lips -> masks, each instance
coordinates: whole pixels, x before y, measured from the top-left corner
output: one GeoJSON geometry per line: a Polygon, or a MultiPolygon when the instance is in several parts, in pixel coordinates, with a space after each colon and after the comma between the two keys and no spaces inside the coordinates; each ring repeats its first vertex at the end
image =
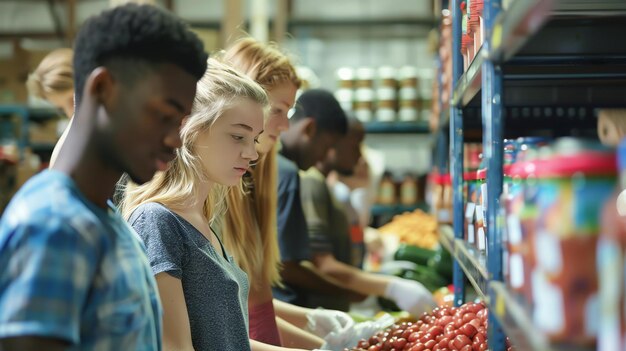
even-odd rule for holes
{"type": "Polygon", "coordinates": [[[158,170],[161,171],[165,171],[169,167],[169,163],[175,158],[175,154],[168,154],[170,155],[165,155],[157,158],[156,161],[156,165],[158,170]]]}

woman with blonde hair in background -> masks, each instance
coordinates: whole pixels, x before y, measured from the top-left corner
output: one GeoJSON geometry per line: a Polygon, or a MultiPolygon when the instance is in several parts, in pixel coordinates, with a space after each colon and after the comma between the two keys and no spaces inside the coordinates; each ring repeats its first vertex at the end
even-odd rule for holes
{"type": "Polygon", "coordinates": [[[68,48],[60,48],[52,51],[43,59],[33,73],[30,74],[27,81],[27,87],[30,94],[34,96],[49,102],[60,110],[69,118],[73,117],[74,109],[74,95],[73,68],[72,64],[73,56],[73,50],[68,48]]]}
{"type": "MultiPolygon", "coordinates": [[[[72,119],[74,112],[74,87],[73,50],[68,48],[60,48],[52,51],[43,59],[33,73],[30,74],[27,81],[27,87],[30,94],[34,96],[49,102],[65,114],[68,118],[72,119]]],[[[50,160],[50,167],[55,162],[60,149],[67,135],[71,121],[70,122],[54,147],[50,160]]]]}
{"type": "Polygon", "coordinates": [[[268,94],[270,102],[270,110],[257,146],[259,160],[245,177],[246,193],[230,192],[226,198],[228,209],[221,223],[225,246],[233,255],[240,266],[248,275],[251,289],[248,302],[250,321],[250,338],[270,344],[306,348],[319,347],[328,333],[350,327],[352,323],[351,318],[343,312],[317,309],[313,310],[291,305],[272,298],[272,286],[280,285],[280,257],[277,235],[277,142],[281,133],[289,128],[288,112],[294,106],[296,93],[301,83],[289,58],[273,44],[263,44],[251,38],[243,38],[222,53],[222,60],[260,84],[268,94]]]}

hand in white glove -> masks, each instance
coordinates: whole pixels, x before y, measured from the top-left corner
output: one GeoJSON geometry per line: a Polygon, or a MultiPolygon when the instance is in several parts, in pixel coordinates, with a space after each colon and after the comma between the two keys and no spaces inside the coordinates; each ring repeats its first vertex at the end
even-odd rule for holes
{"type": "Polygon", "coordinates": [[[429,312],[436,307],[436,304],[431,293],[420,283],[412,280],[394,277],[388,285],[385,292],[385,297],[394,301],[401,309],[409,312],[414,316],[419,317],[425,312],[429,312]]]}
{"type": "Polygon", "coordinates": [[[354,325],[353,319],[347,314],[343,312],[335,310],[327,310],[322,308],[318,308],[306,314],[308,322],[306,328],[309,331],[322,338],[326,337],[330,332],[340,332],[345,329],[350,328],[354,325]]]}
{"type": "Polygon", "coordinates": [[[395,322],[394,318],[388,314],[386,314],[376,320],[372,321],[368,321],[355,324],[352,328],[347,328],[339,332],[331,332],[325,337],[325,341],[321,348],[335,351],[342,351],[348,348],[355,347],[360,339],[368,339],[373,335],[391,325],[395,322]]]}

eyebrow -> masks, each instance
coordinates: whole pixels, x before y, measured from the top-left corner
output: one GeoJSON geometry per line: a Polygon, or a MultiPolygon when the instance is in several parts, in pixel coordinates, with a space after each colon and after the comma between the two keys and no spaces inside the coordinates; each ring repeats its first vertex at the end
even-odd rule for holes
{"type": "Polygon", "coordinates": [[[166,100],[167,103],[177,109],[179,112],[184,113],[185,113],[185,108],[177,101],[171,98],[170,98],[166,100]]]}
{"type": "MultiPolygon", "coordinates": [[[[250,126],[246,124],[240,123],[235,123],[237,124],[232,124],[232,126],[241,128],[251,132],[253,131],[253,128],[250,126]]],[[[259,135],[263,133],[264,130],[261,130],[259,133],[259,135]]]]}

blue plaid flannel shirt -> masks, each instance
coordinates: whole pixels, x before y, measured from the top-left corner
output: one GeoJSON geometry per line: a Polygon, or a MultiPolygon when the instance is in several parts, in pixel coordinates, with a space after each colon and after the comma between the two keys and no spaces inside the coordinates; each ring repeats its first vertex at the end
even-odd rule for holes
{"type": "Polygon", "coordinates": [[[72,350],[161,350],[161,308],[155,281],[145,254],[145,248],[134,231],[120,216],[111,203],[108,211],[97,207],[83,197],[71,178],[60,172],[44,171],[27,182],[14,197],[0,220],[0,338],[27,336],[49,337],[69,341],[72,350]]]}

